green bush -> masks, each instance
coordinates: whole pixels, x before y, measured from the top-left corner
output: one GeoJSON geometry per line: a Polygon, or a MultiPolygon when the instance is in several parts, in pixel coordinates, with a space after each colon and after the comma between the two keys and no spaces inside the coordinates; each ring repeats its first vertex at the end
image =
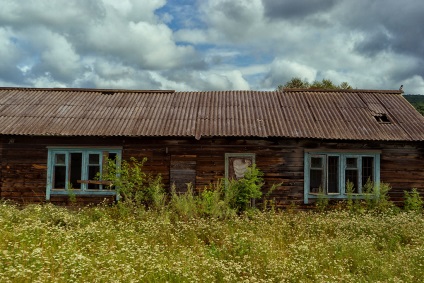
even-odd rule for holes
{"type": "Polygon", "coordinates": [[[405,191],[404,192],[404,210],[407,211],[413,211],[421,213],[423,209],[423,201],[419,193],[416,188],[413,188],[411,192],[405,191]]]}
{"type": "Polygon", "coordinates": [[[248,168],[243,178],[237,179],[227,180],[226,194],[229,196],[230,206],[235,209],[239,212],[243,212],[252,207],[252,202],[255,202],[255,200],[261,198],[262,194],[261,188],[264,184],[263,179],[263,172],[258,169],[256,165],[252,165],[252,166],[248,168]]]}
{"type": "Polygon", "coordinates": [[[165,204],[166,196],[160,175],[154,177],[151,175],[144,172],[143,167],[144,163],[148,160],[144,157],[141,161],[131,157],[130,161],[122,160],[108,160],[107,170],[103,171],[102,181],[110,181],[115,188],[120,199],[128,204],[134,205],[136,206],[143,205],[150,208],[157,209],[161,209],[165,204]]]}

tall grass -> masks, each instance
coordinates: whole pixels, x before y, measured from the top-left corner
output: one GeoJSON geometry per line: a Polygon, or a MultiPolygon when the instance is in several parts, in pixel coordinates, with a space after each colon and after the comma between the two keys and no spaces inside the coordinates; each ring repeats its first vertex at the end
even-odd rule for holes
{"type": "Polygon", "coordinates": [[[214,217],[175,218],[171,209],[157,210],[146,210],[141,207],[125,206],[101,206],[71,210],[50,205],[32,205],[22,208],[0,202],[0,282],[373,282],[420,282],[424,276],[424,220],[421,214],[415,212],[385,213],[355,213],[347,211],[308,212],[286,213],[257,212],[219,219],[214,217]]]}

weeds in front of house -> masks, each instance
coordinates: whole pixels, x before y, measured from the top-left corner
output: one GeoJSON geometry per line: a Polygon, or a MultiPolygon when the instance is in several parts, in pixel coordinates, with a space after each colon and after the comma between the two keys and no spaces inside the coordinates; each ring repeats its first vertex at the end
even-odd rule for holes
{"type": "Polygon", "coordinates": [[[143,162],[134,162],[106,172],[115,185],[120,185],[119,191],[124,197],[114,205],[103,204],[98,206],[69,210],[51,205],[31,205],[21,208],[5,202],[0,202],[0,277],[2,282],[225,282],[421,282],[424,275],[424,219],[421,214],[422,200],[417,191],[413,190],[405,196],[405,211],[396,210],[388,198],[389,185],[369,186],[370,198],[361,200],[350,198],[336,209],[331,209],[327,201],[314,212],[297,211],[295,204],[288,211],[276,212],[271,199],[263,202],[266,209],[260,211],[250,207],[251,199],[259,196],[263,184],[260,174],[254,173],[238,183],[230,182],[218,182],[197,193],[189,184],[187,192],[180,195],[173,189],[167,201],[160,178],[152,178],[141,171],[143,162]]]}
{"type": "Polygon", "coordinates": [[[404,191],[404,209],[407,211],[412,211],[420,213],[423,211],[423,200],[416,188],[413,188],[410,192],[406,191],[404,191]]]}
{"type": "MultiPolygon", "coordinates": [[[[147,159],[138,160],[131,157],[129,161],[123,160],[108,160],[107,169],[102,174],[102,180],[111,182],[116,189],[119,196],[127,205],[135,206],[136,207],[142,205],[151,209],[161,209],[165,205],[166,197],[165,191],[162,182],[161,176],[159,175],[155,177],[149,174],[145,173],[143,166],[147,159]]],[[[100,172],[97,177],[100,178],[100,172]]]]}
{"type": "Polygon", "coordinates": [[[133,281],[154,282],[373,282],[420,282],[424,275],[424,220],[422,215],[412,212],[401,212],[396,214],[354,213],[344,210],[317,212],[258,212],[223,219],[212,217],[171,218],[168,210],[146,210],[140,207],[127,214],[116,214],[116,207],[103,205],[75,210],[69,210],[51,205],[32,205],[22,208],[0,202],[0,276],[2,282],[129,282],[133,281]]]}

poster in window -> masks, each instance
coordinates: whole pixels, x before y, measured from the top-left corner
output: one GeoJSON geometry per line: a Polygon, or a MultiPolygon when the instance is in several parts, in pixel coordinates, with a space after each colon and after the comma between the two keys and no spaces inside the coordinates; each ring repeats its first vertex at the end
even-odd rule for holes
{"type": "Polygon", "coordinates": [[[231,179],[238,179],[243,178],[246,172],[248,167],[249,167],[253,164],[254,160],[253,161],[253,156],[233,156],[228,158],[228,178],[231,179]]]}

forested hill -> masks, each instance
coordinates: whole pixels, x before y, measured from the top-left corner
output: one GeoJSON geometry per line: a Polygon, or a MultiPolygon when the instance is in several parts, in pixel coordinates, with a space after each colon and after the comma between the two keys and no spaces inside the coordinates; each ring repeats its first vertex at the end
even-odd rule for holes
{"type": "Polygon", "coordinates": [[[403,95],[411,104],[418,103],[424,103],[424,95],[420,95],[406,94],[408,95],[403,95]]]}
{"type": "Polygon", "coordinates": [[[424,114],[424,95],[415,95],[408,94],[403,96],[419,111],[423,116],[424,114]]]}

